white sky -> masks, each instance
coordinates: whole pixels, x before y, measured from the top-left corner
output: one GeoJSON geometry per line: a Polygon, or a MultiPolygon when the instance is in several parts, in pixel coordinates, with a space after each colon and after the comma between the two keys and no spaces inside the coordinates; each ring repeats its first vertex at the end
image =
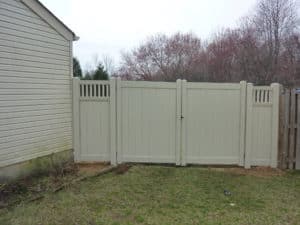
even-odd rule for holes
{"type": "Polygon", "coordinates": [[[93,65],[94,59],[96,54],[100,58],[104,55],[108,55],[118,62],[121,50],[128,50],[142,42],[148,36],[159,32],[169,34],[179,31],[184,32],[192,32],[198,35],[201,39],[205,39],[209,38],[211,34],[223,28],[236,26],[240,18],[250,13],[257,0],[84,0],[41,0],[45,5],[80,37],[79,41],[74,43],[74,55],[78,57],[83,68],[87,68],[88,65],[93,65]]]}

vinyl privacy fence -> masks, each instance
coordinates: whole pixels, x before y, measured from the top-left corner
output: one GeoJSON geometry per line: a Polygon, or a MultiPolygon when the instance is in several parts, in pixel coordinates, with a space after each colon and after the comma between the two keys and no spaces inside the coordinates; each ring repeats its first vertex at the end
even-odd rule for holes
{"type": "Polygon", "coordinates": [[[118,79],[113,79],[109,81],[81,81],[75,78],[73,84],[74,139],[75,157],[76,162],[87,162],[108,161],[114,164],[126,162],[149,163],[170,163],[184,166],[188,164],[215,165],[237,165],[246,167],[255,166],[266,166],[277,167],[277,152],[279,105],[279,93],[280,85],[274,83],[270,86],[256,87],[243,81],[235,84],[203,83],[191,83],[184,80],[179,80],[175,83],[162,82],[122,81],[118,79]]]}

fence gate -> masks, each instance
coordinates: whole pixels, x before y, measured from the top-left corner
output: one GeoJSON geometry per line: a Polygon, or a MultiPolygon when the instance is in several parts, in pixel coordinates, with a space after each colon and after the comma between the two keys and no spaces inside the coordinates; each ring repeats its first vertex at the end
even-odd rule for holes
{"type": "Polygon", "coordinates": [[[245,124],[246,81],[239,84],[224,84],[202,83],[188,83],[184,81],[182,89],[183,103],[183,153],[183,164],[227,164],[244,165],[244,146],[245,124]]]}
{"type": "Polygon", "coordinates": [[[158,163],[173,163],[180,164],[180,136],[181,114],[181,82],[173,83],[149,82],[145,82],[117,81],[117,122],[118,162],[135,162],[158,163]]]}
{"type": "Polygon", "coordinates": [[[118,79],[113,79],[109,81],[81,81],[74,79],[73,87],[74,137],[75,160],[88,162],[109,161],[113,164],[127,162],[160,163],[173,163],[177,165],[195,164],[238,165],[248,167],[252,165],[277,166],[278,105],[279,91],[279,85],[256,87],[245,82],[233,84],[201,83],[192,83],[180,80],[175,83],[162,82],[122,81],[118,79]]]}

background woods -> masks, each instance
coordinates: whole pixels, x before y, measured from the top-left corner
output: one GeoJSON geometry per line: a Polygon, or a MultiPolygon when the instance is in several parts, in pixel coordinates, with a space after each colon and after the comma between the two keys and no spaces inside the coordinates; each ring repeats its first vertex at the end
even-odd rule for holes
{"type": "Polygon", "coordinates": [[[234,29],[225,29],[217,33],[208,41],[204,42],[193,33],[177,33],[170,36],[163,34],[159,34],[149,37],[144,43],[130,51],[122,53],[120,67],[114,75],[120,76],[124,79],[135,80],[151,80],[174,81],[179,78],[191,81],[234,82],[242,80],[246,80],[258,84],[268,84],[272,82],[279,82],[285,85],[299,84],[300,80],[300,51],[299,28],[299,19],[297,11],[299,5],[297,1],[291,0],[260,0],[251,14],[241,20],[239,27],[234,29]]]}

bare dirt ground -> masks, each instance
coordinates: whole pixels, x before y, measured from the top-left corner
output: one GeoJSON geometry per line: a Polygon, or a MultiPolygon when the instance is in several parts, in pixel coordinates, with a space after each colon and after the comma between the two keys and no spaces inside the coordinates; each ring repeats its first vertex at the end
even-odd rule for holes
{"type": "Polygon", "coordinates": [[[109,167],[109,164],[103,163],[83,164],[79,164],[69,163],[48,173],[37,176],[28,177],[6,184],[0,184],[0,208],[4,208],[13,206],[22,202],[29,202],[37,200],[43,198],[44,194],[59,191],[68,186],[86,177],[90,177],[95,176],[101,172],[105,168],[109,167]]]}
{"type": "Polygon", "coordinates": [[[86,175],[90,176],[95,175],[105,168],[109,166],[109,164],[107,163],[79,163],[81,164],[77,164],[78,170],[78,174],[82,175],[86,175]]]}
{"type": "Polygon", "coordinates": [[[279,169],[275,169],[268,167],[254,167],[250,169],[246,169],[238,167],[233,167],[235,168],[209,168],[209,170],[217,171],[221,171],[229,173],[231,173],[239,175],[248,175],[258,177],[269,177],[280,176],[284,176],[286,173],[287,172],[279,169]]]}

